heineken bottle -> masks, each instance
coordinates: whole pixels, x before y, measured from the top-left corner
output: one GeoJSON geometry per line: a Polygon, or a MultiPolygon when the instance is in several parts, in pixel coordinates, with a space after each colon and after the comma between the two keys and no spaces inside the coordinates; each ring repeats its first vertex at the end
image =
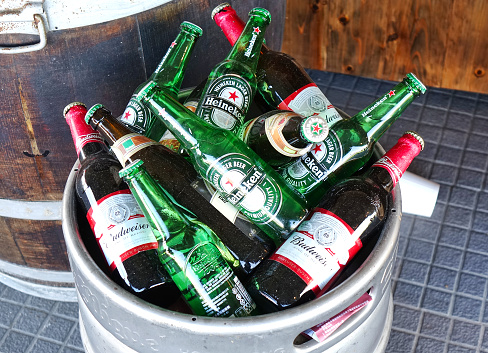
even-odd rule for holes
{"type": "MultiPolygon", "coordinates": [[[[201,28],[190,22],[185,21],[180,26],[180,31],[175,40],[173,41],[156,69],[149,78],[148,81],[155,81],[172,96],[177,97],[179,91],[184,77],[184,73],[196,41],[202,33],[201,28]]],[[[138,86],[128,104],[124,112],[119,119],[133,131],[146,136],[156,141],[160,141],[167,129],[161,121],[154,117],[149,110],[134,99],[147,82],[138,86]]],[[[166,136],[165,139],[170,139],[170,136],[166,136]]],[[[172,147],[170,140],[170,147],[172,147]]]]}
{"type": "Polygon", "coordinates": [[[351,175],[364,165],[371,157],[375,143],[409,105],[414,99],[425,92],[426,87],[410,72],[405,79],[361,111],[349,119],[341,120],[330,129],[328,137],[323,142],[314,145],[310,151],[288,166],[282,169],[280,173],[287,183],[305,196],[310,207],[315,207],[328,189],[342,179],[351,175]]]}
{"type": "Polygon", "coordinates": [[[141,160],[136,160],[118,172],[128,184],[144,214],[157,240],[160,260],[194,313],[203,316],[239,317],[254,314],[257,307],[227,262],[224,257],[232,257],[228,251],[211,229],[200,222],[184,213],[171,200],[171,196],[143,169],[141,160]]]}
{"type": "MultiPolygon", "coordinates": [[[[272,50],[264,44],[260,47],[261,53],[256,71],[258,83],[257,88],[259,93],[255,98],[256,103],[267,110],[281,109],[293,111],[304,116],[319,115],[326,119],[328,126],[331,127],[343,118],[338,112],[300,64],[292,57],[282,52],[272,50]]],[[[221,29],[230,43],[234,45],[243,30],[245,24],[229,3],[223,3],[212,10],[212,18],[221,29]]]]}
{"type": "Polygon", "coordinates": [[[265,31],[271,20],[270,12],[261,8],[253,8],[249,14],[249,19],[241,35],[224,61],[216,65],[209,76],[196,110],[196,114],[213,125],[238,133],[256,92],[257,82],[255,74],[265,31]]]}
{"type": "Polygon", "coordinates": [[[314,143],[318,143],[324,141],[328,134],[328,127],[324,118],[319,115],[305,117],[292,111],[278,110],[273,110],[248,121],[242,126],[239,136],[242,140],[266,162],[271,166],[276,168],[284,165],[308,152],[314,143]]]}
{"type": "Polygon", "coordinates": [[[308,212],[303,196],[290,188],[281,178],[276,171],[255,154],[248,146],[229,130],[218,128],[200,119],[176,100],[157,87],[156,83],[150,82],[137,97],[159,117],[187,151],[195,169],[211,184],[220,192],[223,199],[236,207],[250,220],[279,245],[298,225],[308,212]]]}

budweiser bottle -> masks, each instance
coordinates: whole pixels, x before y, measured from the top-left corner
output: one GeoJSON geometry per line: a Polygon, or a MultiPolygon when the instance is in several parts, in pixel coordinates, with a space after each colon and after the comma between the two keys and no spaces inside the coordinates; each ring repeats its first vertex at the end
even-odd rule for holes
{"type": "Polygon", "coordinates": [[[271,16],[267,10],[260,8],[255,8],[249,12],[249,19],[241,35],[224,61],[216,65],[209,76],[196,110],[196,114],[206,121],[216,126],[238,133],[256,92],[256,86],[257,82],[255,73],[259,57],[260,49],[266,29],[271,20],[271,16]]]}
{"type": "Polygon", "coordinates": [[[411,162],[423,148],[423,139],[414,132],[406,132],[392,148],[379,160],[360,175],[348,178],[334,186],[323,198],[318,205],[298,228],[278,249],[274,254],[260,265],[246,286],[262,312],[274,312],[298,305],[320,296],[333,284],[336,277],[362,246],[368,242],[370,237],[387,216],[389,198],[389,194],[411,162]]]}
{"type": "Polygon", "coordinates": [[[155,83],[151,83],[140,93],[139,98],[155,113],[159,116],[189,154],[192,164],[202,176],[206,180],[222,193],[224,200],[231,203],[279,245],[298,225],[308,212],[303,197],[287,186],[277,173],[251,150],[248,146],[229,130],[218,128],[200,119],[176,100],[158,88],[155,83]]]}
{"type": "Polygon", "coordinates": [[[180,293],[161,263],[158,256],[156,239],[151,230],[147,221],[128,187],[117,174],[121,167],[120,163],[110,154],[100,134],[85,123],[84,118],[87,111],[84,104],[75,102],[65,107],[64,114],[67,122],[70,127],[80,164],[77,172],[75,184],[77,198],[86,215],[100,250],[103,254],[108,266],[108,272],[113,280],[136,295],[154,304],[164,307],[169,307],[179,297],[180,293]]]}
{"type": "Polygon", "coordinates": [[[291,111],[275,110],[261,115],[246,122],[239,133],[239,137],[268,164],[276,168],[284,165],[296,158],[302,156],[309,151],[314,143],[318,143],[324,141],[328,133],[328,127],[324,118],[319,115],[306,117],[291,111]]]}
{"type": "Polygon", "coordinates": [[[160,144],[144,136],[130,131],[126,126],[121,123],[101,104],[97,104],[90,109],[86,115],[86,121],[95,129],[100,132],[104,139],[108,143],[122,165],[126,165],[136,159],[141,159],[145,164],[145,169],[166,190],[172,195],[176,202],[195,215],[201,221],[206,223],[221,239],[235,257],[236,261],[233,265],[239,275],[247,275],[269,254],[270,248],[265,241],[260,241],[267,236],[256,227],[248,228],[245,234],[225,217],[226,208],[218,210],[208,202],[202,193],[208,192],[201,179],[189,162],[179,155],[160,144]]]}
{"type": "MultiPolygon", "coordinates": [[[[256,73],[258,82],[258,90],[260,94],[256,96],[256,100],[262,97],[269,110],[279,109],[290,110],[305,116],[320,115],[327,121],[329,128],[342,119],[341,115],[337,111],[299,63],[295,59],[284,53],[271,50],[264,44],[260,48],[261,52],[256,73]]],[[[233,8],[227,3],[223,3],[215,8],[212,13],[212,17],[216,23],[223,31],[229,41],[233,46],[239,37],[244,27],[244,23],[238,16],[233,8]]]]}
{"type": "Polygon", "coordinates": [[[417,96],[425,92],[425,86],[412,74],[408,74],[405,79],[361,111],[349,119],[344,119],[337,123],[331,128],[325,141],[314,145],[310,151],[284,168],[280,172],[287,183],[305,196],[309,206],[314,207],[330,187],[342,179],[351,175],[364,165],[371,157],[376,142],[417,96]]]}
{"type": "Polygon", "coordinates": [[[136,160],[120,171],[120,176],[126,180],[148,220],[152,230],[156,237],[161,261],[182,293],[193,312],[198,315],[227,317],[232,316],[248,316],[256,312],[256,306],[238,278],[233,272],[227,262],[232,256],[212,230],[194,218],[190,217],[175,206],[167,192],[148,174],[142,166],[142,160],[136,160]]]}
{"type": "MultiPolygon", "coordinates": [[[[194,48],[196,41],[202,33],[201,28],[190,22],[185,21],[180,26],[180,32],[170,46],[156,69],[147,80],[150,81],[155,81],[171,95],[177,97],[179,91],[184,77],[184,73],[194,48]]],[[[155,118],[149,110],[140,104],[134,98],[145,85],[147,81],[137,87],[124,112],[119,119],[133,131],[146,136],[154,140],[159,141],[163,138],[166,128],[162,122],[155,118]]],[[[166,136],[164,140],[171,140],[170,136],[166,136]]]]}

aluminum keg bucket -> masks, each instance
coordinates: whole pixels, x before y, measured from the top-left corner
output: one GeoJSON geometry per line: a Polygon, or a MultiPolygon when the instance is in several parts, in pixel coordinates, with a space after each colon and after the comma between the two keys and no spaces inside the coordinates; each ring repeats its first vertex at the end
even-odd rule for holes
{"type": "MultiPolygon", "coordinates": [[[[380,353],[386,350],[393,318],[393,304],[391,286],[391,278],[398,246],[398,238],[401,216],[401,197],[399,187],[394,192],[393,204],[375,245],[357,270],[341,284],[321,297],[303,305],[277,313],[244,318],[216,318],[200,317],[166,310],[148,303],[127,292],[109,279],[92,258],[83,242],[77,214],[74,187],[75,165],[68,179],[63,199],[63,229],[71,266],[74,276],[78,299],[81,337],[87,353],[115,352],[242,353],[350,353],[355,352],[380,353]],[[369,292],[373,300],[342,324],[339,328],[323,342],[309,341],[299,344],[295,340],[301,332],[338,314],[362,296],[365,292],[369,292]]],[[[378,145],[374,157],[379,158],[385,151],[378,145]]]]}

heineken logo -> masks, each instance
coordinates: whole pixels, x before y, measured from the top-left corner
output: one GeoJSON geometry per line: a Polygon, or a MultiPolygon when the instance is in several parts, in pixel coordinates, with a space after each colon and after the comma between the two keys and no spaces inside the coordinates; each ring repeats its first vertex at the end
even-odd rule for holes
{"type": "Polygon", "coordinates": [[[254,223],[261,224],[270,222],[279,211],[283,202],[281,190],[266,174],[263,170],[257,167],[250,161],[248,157],[240,154],[233,153],[222,156],[209,168],[206,175],[206,179],[224,195],[227,201],[234,205],[248,218],[254,223]]]}
{"type": "Polygon", "coordinates": [[[146,107],[141,105],[139,101],[135,99],[131,99],[128,104],[125,110],[119,119],[123,123],[128,126],[132,128],[135,132],[143,134],[146,130],[150,114],[146,107]]]}
{"type": "Polygon", "coordinates": [[[385,100],[394,95],[395,95],[395,91],[393,90],[392,90],[384,96],[373,104],[371,106],[361,113],[362,117],[367,118],[369,113],[370,113],[383,103],[385,100]]]}
{"type": "Polygon", "coordinates": [[[205,95],[199,108],[200,112],[198,114],[206,121],[216,126],[233,131],[237,131],[240,127],[247,111],[251,101],[252,91],[247,81],[236,75],[223,75],[213,81],[210,85],[205,95]]]}
{"type": "Polygon", "coordinates": [[[246,57],[250,57],[253,48],[255,44],[255,42],[258,36],[261,32],[260,28],[258,27],[254,27],[253,34],[248,46],[244,54],[246,57]]]}
{"type": "Polygon", "coordinates": [[[318,143],[324,141],[328,135],[329,129],[325,118],[320,115],[316,113],[304,120],[302,128],[302,133],[306,140],[312,143],[318,143]]]}

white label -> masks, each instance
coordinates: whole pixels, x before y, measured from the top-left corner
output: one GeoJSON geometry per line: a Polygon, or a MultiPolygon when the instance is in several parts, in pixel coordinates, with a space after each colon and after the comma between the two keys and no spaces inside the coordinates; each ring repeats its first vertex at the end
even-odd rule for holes
{"type": "Polygon", "coordinates": [[[288,267],[303,279],[308,285],[306,290],[313,290],[316,295],[320,295],[332,278],[343,267],[362,245],[359,239],[353,234],[353,230],[338,217],[327,210],[316,208],[309,219],[303,222],[299,227],[270,258],[288,267]]]}
{"type": "Polygon", "coordinates": [[[129,190],[122,190],[111,194],[99,201],[96,206],[92,206],[88,212],[87,217],[101,249],[105,256],[111,270],[115,269],[119,263],[140,252],[157,248],[157,241],[146,219],[133,196],[129,190]]]}
{"type": "Polygon", "coordinates": [[[342,119],[342,118],[334,107],[319,88],[314,84],[312,83],[298,90],[284,100],[284,102],[279,105],[279,109],[289,109],[304,116],[321,115],[327,122],[329,128],[342,119]]]}

